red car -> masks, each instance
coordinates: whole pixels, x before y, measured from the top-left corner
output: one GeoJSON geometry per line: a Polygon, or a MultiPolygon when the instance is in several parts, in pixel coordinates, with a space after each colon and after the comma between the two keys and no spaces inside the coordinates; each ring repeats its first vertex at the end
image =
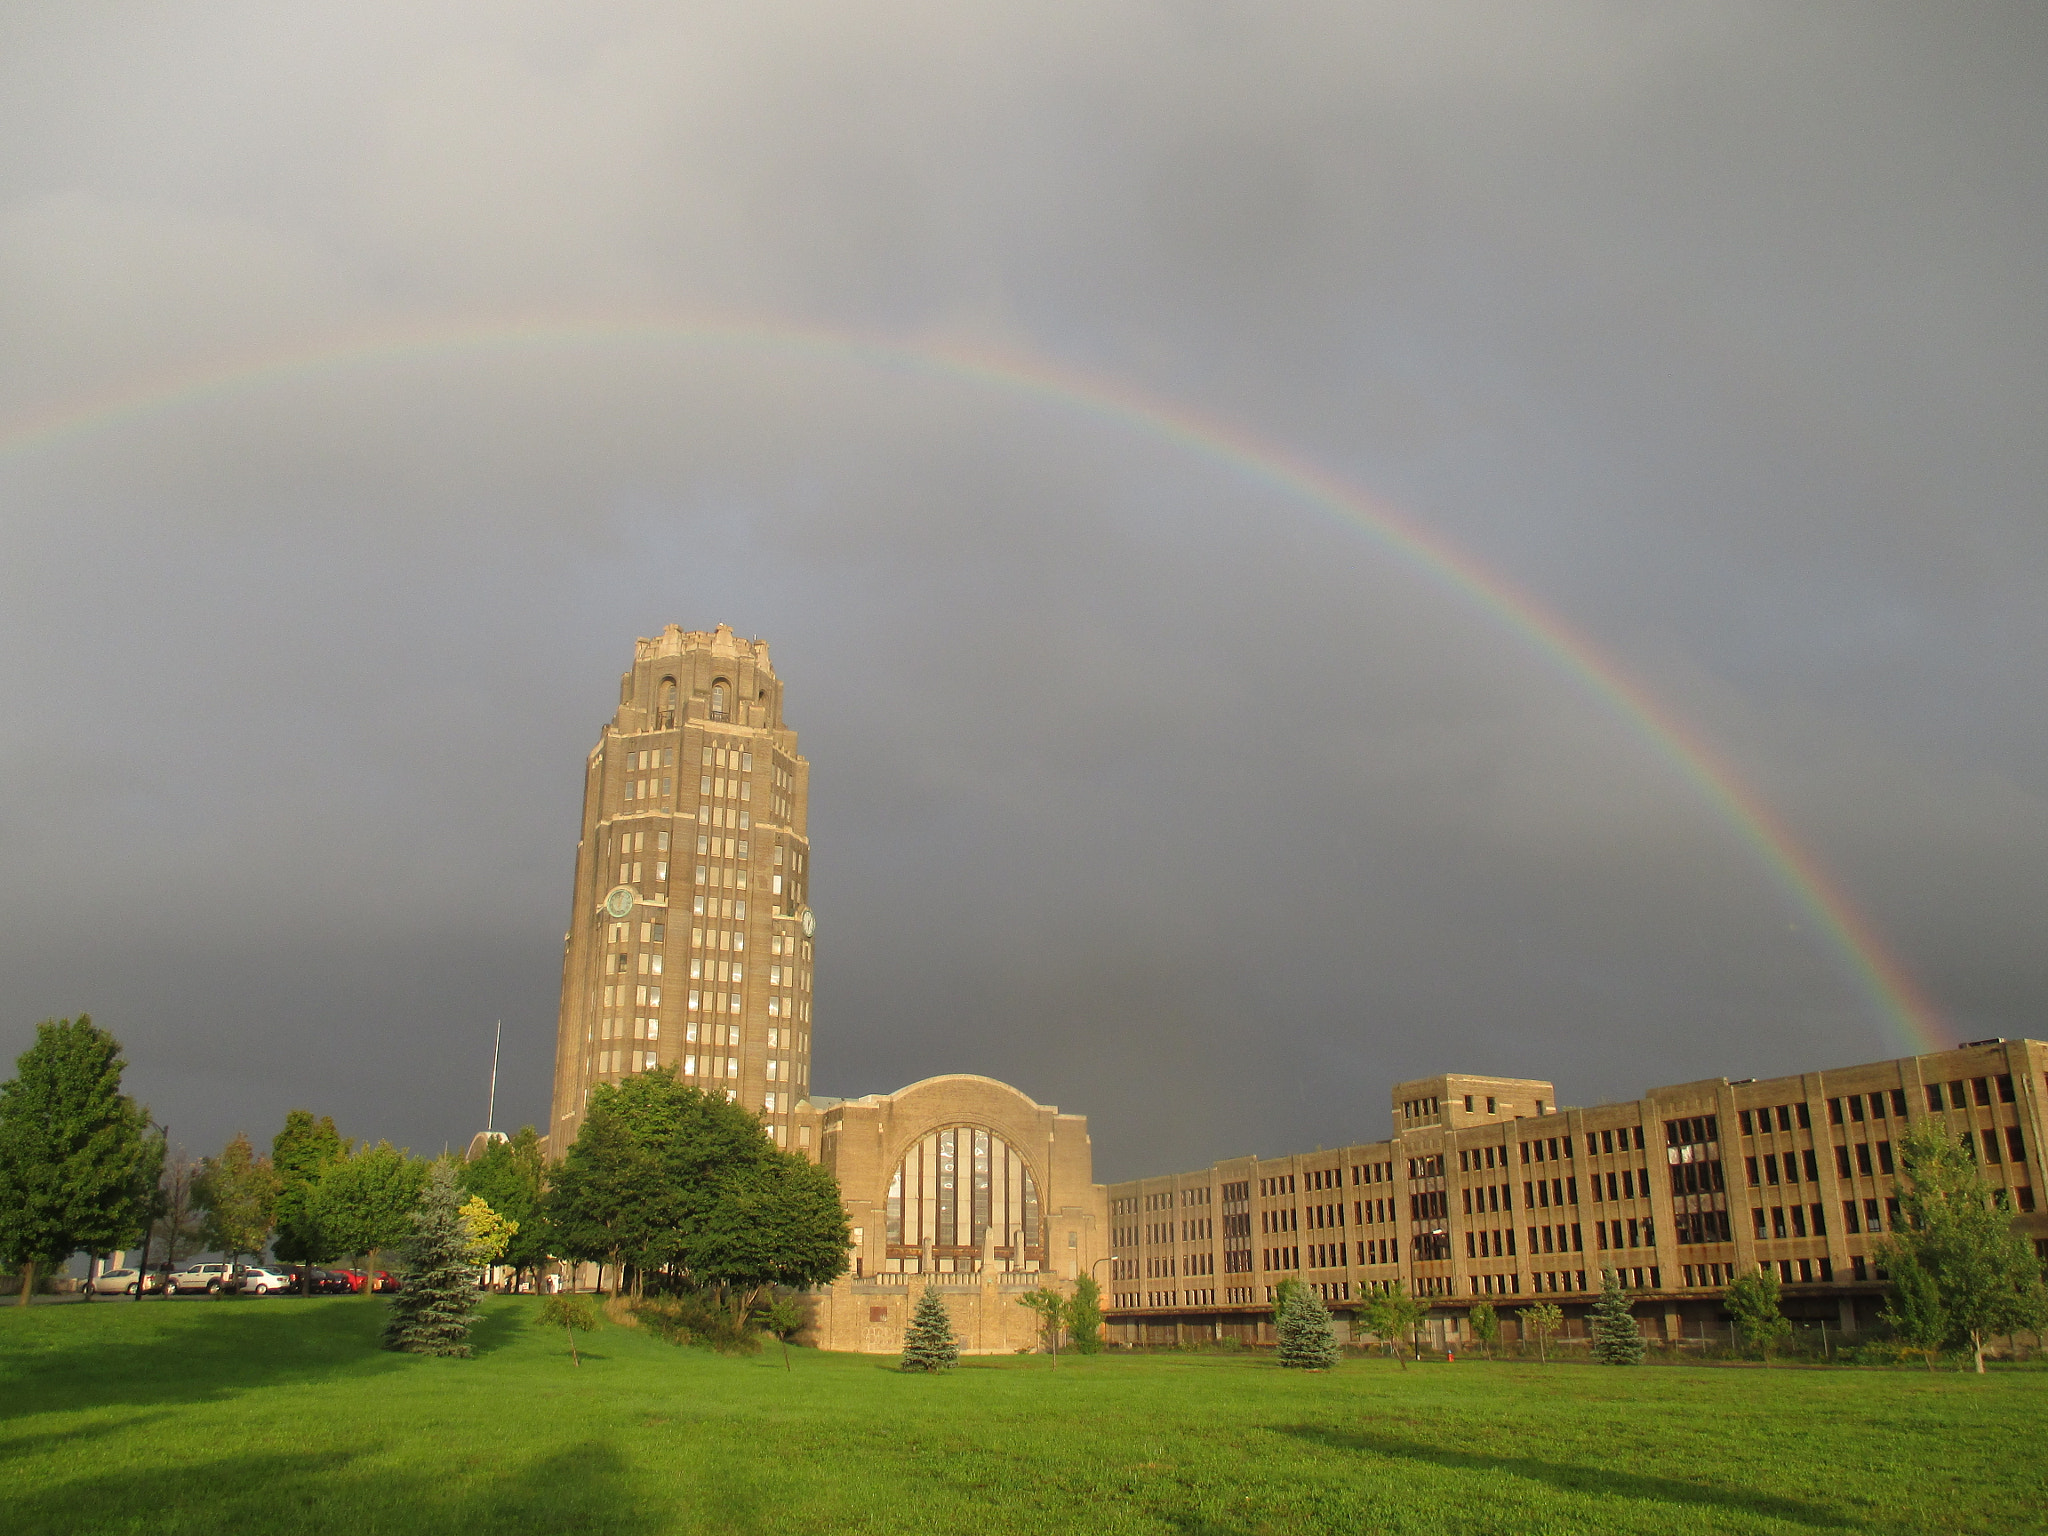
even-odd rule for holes
{"type": "MultiPolygon", "coordinates": [[[[396,1292],[402,1288],[401,1281],[387,1271],[378,1270],[374,1289],[378,1292],[396,1292]]],[[[353,1292],[360,1293],[364,1290],[366,1276],[364,1272],[352,1270],[341,1270],[335,1272],[346,1277],[353,1292]]]]}

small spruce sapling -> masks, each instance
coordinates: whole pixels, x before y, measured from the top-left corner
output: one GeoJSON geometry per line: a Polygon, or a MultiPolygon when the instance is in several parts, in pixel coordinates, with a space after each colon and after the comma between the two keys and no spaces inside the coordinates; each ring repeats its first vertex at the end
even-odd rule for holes
{"type": "Polygon", "coordinates": [[[919,1299],[910,1324],[906,1331],[902,1370],[933,1372],[949,1368],[957,1363],[959,1351],[944,1304],[935,1289],[928,1286],[919,1299]]]}
{"type": "Polygon", "coordinates": [[[587,1297],[569,1292],[548,1295],[543,1301],[536,1318],[537,1323],[545,1327],[561,1326],[568,1338],[573,1365],[581,1367],[575,1341],[574,1333],[594,1331],[598,1325],[596,1309],[587,1297]]]}
{"type": "Polygon", "coordinates": [[[1591,1312],[1591,1354],[1595,1360],[1608,1365],[1640,1365],[1644,1360],[1645,1346],[1632,1311],[1632,1303],[1615,1270],[1603,1270],[1603,1292],[1591,1312]]]}
{"type": "Polygon", "coordinates": [[[433,1164],[413,1215],[413,1230],[405,1250],[406,1275],[402,1288],[390,1298],[390,1315],[383,1335],[386,1349],[429,1355],[467,1357],[470,1353],[469,1334],[476,1296],[470,1253],[471,1236],[459,1216],[460,1189],[454,1168],[446,1161],[433,1164]]]}
{"type": "Polygon", "coordinates": [[[1324,1303],[1311,1287],[1303,1285],[1291,1290],[1277,1323],[1278,1363],[1286,1369],[1329,1370],[1338,1363],[1338,1351],[1331,1317],[1324,1303]]]}

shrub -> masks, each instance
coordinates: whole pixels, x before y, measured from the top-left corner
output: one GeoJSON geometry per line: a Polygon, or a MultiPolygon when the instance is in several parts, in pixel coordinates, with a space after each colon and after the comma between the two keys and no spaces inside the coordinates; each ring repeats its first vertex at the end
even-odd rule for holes
{"type": "Polygon", "coordinates": [[[724,1355],[753,1355],[763,1347],[757,1330],[751,1319],[735,1319],[730,1311],[707,1296],[687,1292],[668,1296],[643,1298],[630,1304],[631,1315],[664,1340],[678,1346],[699,1345],[724,1355]]]}

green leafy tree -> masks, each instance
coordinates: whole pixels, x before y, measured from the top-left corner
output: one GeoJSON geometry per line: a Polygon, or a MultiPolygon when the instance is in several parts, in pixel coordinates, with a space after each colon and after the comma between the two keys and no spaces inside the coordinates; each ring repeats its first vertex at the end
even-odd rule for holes
{"type": "Polygon", "coordinates": [[[309,1110],[293,1109],[272,1143],[272,1164],[279,1180],[272,1251],[281,1260],[301,1266],[301,1293],[310,1290],[310,1267],[334,1261],[341,1253],[320,1228],[314,1214],[314,1191],[327,1170],[347,1156],[350,1148],[337,1131],[330,1115],[315,1119],[309,1110]]]}
{"type": "Polygon", "coordinates": [[[1500,1336],[1500,1322],[1497,1312],[1489,1302],[1481,1301],[1473,1306],[1468,1315],[1468,1328],[1473,1338],[1481,1344],[1486,1356],[1490,1361],[1492,1349],[1497,1346],[1500,1336]]]}
{"type": "Polygon", "coordinates": [[[781,1346],[786,1370],[790,1369],[789,1346],[791,1340],[807,1326],[808,1316],[802,1304],[792,1295],[772,1297],[760,1311],[761,1325],[778,1340],[781,1346]]]}
{"type": "Polygon", "coordinates": [[[1759,1268],[1739,1276],[1730,1286],[1724,1297],[1735,1333],[1745,1346],[1758,1348],[1767,1367],[1772,1345],[1791,1334],[1792,1325],[1782,1314],[1780,1285],[1775,1271],[1766,1263],[1759,1268]]]}
{"type": "Polygon", "coordinates": [[[1359,1319],[1371,1335],[1387,1341],[1391,1345],[1402,1370],[1406,1369],[1406,1359],[1402,1352],[1404,1345],[1412,1346],[1413,1336],[1427,1312],[1427,1303],[1407,1292],[1398,1279],[1369,1298],[1359,1314],[1359,1319]]]}
{"type": "Polygon", "coordinates": [[[1100,1302],[1100,1286],[1090,1274],[1083,1273],[1076,1279],[1074,1295],[1067,1301],[1065,1313],[1066,1330],[1073,1347],[1079,1354],[1093,1354],[1101,1351],[1103,1318],[1100,1302]]]}
{"type": "Polygon", "coordinates": [[[1888,1269],[1890,1285],[1887,1303],[1879,1317],[1893,1330],[1902,1349],[1922,1356],[1930,1372],[1934,1371],[1936,1358],[1947,1349],[1957,1333],[1941,1293],[1937,1275],[1914,1262],[1896,1263],[1888,1269]]]}
{"type": "Polygon", "coordinates": [[[18,1267],[21,1278],[20,1304],[27,1306],[38,1268],[56,1268],[81,1248],[96,1253],[130,1245],[141,1236],[154,1210],[162,1141],[148,1133],[148,1113],[120,1090],[124,1063],[118,1041],[84,1016],[71,1020],[38,1024],[35,1043],[16,1061],[16,1076],[0,1086],[0,1260],[18,1267]]]}
{"type": "Polygon", "coordinates": [[[562,1292],[545,1297],[536,1316],[536,1322],[543,1326],[563,1328],[568,1338],[573,1365],[581,1366],[575,1343],[575,1333],[592,1331],[598,1327],[597,1309],[589,1298],[570,1292],[562,1292]]]}
{"type": "Polygon", "coordinates": [[[486,1269],[498,1262],[518,1230],[518,1224],[499,1215],[481,1196],[471,1195],[459,1208],[458,1215],[467,1239],[466,1251],[473,1266],[486,1269]]]}
{"type": "MultiPolygon", "coordinates": [[[[1923,1122],[1908,1130],[1901,1143],[1903,1170],[1899,1197],[1908,1222],[1880,1247],[1880,1262],[1895,1276],[1911,1268],[1924,1272],[1946,1311],[1954,1343],[1969,1345],[1977,1374],[1985,1371],[1984,1350],[1988,1339],[2041,1328],[2048,1319],[2048,1288],[2026,1235],[1984,1179],[1966,1143],[1932,1122],[1923,1122]]],[[[1894,1312],[1901,1298],[1895,1281],[1894,1312]]],[[[1927,1290],[1927,1280],[1907,1282],[1927,1290]]]]}
{"type": "Polygon", "coordinates": [[[263,1252],[272,1230],[279,1180],[269,1160],[258,1156],[245,1132],[234,1135],[218,1157],[203,1158],[193,1185],[193,1203],[203,1215],[203,1235],[208,1247],[232,1260],[263,1252]]]}
{"type": "Polygon", "coordinates": [[[384,1142],[358,1149],[329,1167],[313,1190],[310,1216],[337,1253],[363,1256],[366,1296],[374,1293],[380,1253],[406,1243],[412,1234],[412,1217],[427,1177],[426,1163],[384,1142]]]}
{"type": "Polygon", "coordinates": [[[1322,1300],[1311,1287],[1302,1284],[1291,1291],[1277,1321],[1278,1363],[1285,1368],[1316,1370],[1332,1369],[1338,1362],[1339,1356],[1331,1317],[1322,1300]]]}
{"type": "Polygon", "coordinates": [[[459,1204],[461,1195],[454,1168],[447,1161],[437,1161],[430,1169],[412,1217],[412,1230],[406,1243],[403,1287],[389,1299],[390,1310],[383,1340],[386,1349],[434,1356],[467,1357],[471,1352],[469,1334],[477,1297],[471,1253],[472,1235],[463,1222],[459,1204]]]}
{"type": "Polygon", "coordinates": [[[1595,1360],[1608,1365],[1640,1365],[1646,1352],[1644,1342],[1632,1310],[1632,1302],[1615,1269],[1603,1270],[1603,1291],[1591,1314],[1591,1355],[1595,1360]]]}
{"type": "Polygon", "coordinates": [[[935,1288],[928,1285],[920,1297],[905,1335],[905,1347],[902,1362],[902,1370],[934,1372],[952,1367],[957,1363],[959,1352],[947,1311],[935,1288]]]}
{"type": "MultiPolygon", "coordinates": [[[[799,1177],[792,1161],[816,1168],[800,1155],[782,1152],[767,1139],[759,1119],[720,1093],[708,1094],[679,1081],[673,1068],[662,1068],[593,1087],[579,1136],[551,1175],[543,1204],[552,1250],[570,1258],[612,1264],[618,1272],[664,1273],[682,1285],[718,1290],[730,1309],[735,1290],[744,1298],[766,1283],[818,1283],[793,1276],[821,1273],[824,1217],[838,1199],[823,1171],[799,1177]],[[737,1230],[729,1206],[778,1211],[778,1238],[756,1243],[737,1230]]],[[[837,1249],[830,1264],[844,1265],[845,1228],[835,1224],[837,1249]]]]}
{"type": "Polygon", "coordinates": [[[699,1215],[680,1252],[690,1275],[728,1301],[736,1320],[744,1317],[763,1293],[773,1286],[800,1288],[827,1284],[847,1269],[851,1234],[837,1182],[830,1171],[799,1154],[769,1149],[770,1155],[719,1179],[710,1205],[699,1215]]]}
{"type": "Polygon", "coordinates": [[[1552,1303],[1544,1302],[1520,1309],[1518,1315],[1525,1336],[1536,1340],[1539,1351],[1539,1363],[1547,1363],[1547,1342],[1563,1328],[1564,1318],[1561,1308],[1552,1303]]]}
{"type": "Polygon", "coordinates": [[[1042,1285],[1017,1297],[1018,1304],[1032,1311],[1037,1316],[1039,1333],[1043,1349],[1050,1354],[1056,1369],[1061,1332],[1066,1318],[1067,1298],[1057,1289],[1049,1285],[1042,1285]]]}
{"type": "Polygon", "coordinates": [[[545,1160],[537,1131],[529,1124],[507,1141],[494,1141],[459,1171],[464,1190],[485,1200],[494,1211],[517,1226],[501,1257],[501,1262],[514,1270],[515,1283],[519,1277],[539,1270],[547,1261],[547,1228],[540,1211],[545,1179],[545,1160]]]}

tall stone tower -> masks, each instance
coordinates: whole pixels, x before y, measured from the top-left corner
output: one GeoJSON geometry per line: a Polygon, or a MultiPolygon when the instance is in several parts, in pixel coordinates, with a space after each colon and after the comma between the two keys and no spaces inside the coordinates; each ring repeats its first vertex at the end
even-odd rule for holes
{"type": "Polygon", "coordinates": [[[782,689],[763,641],[739,639],[725,624],[706,634],[669,626],[656,638],[637,640],[633,665],[621,678],[619,709],[588,758],[572,912],[565,949],[549,1144],[558,1156],[576,1139],[591,1086],[657,1066],[677,1066],[686,1082],[726,1094],[760,1115],[778,1144],[789,1145],[790,1110],[809,1087],[813,922],[808,906],[807,765],[782,717],[782,689]]]}

